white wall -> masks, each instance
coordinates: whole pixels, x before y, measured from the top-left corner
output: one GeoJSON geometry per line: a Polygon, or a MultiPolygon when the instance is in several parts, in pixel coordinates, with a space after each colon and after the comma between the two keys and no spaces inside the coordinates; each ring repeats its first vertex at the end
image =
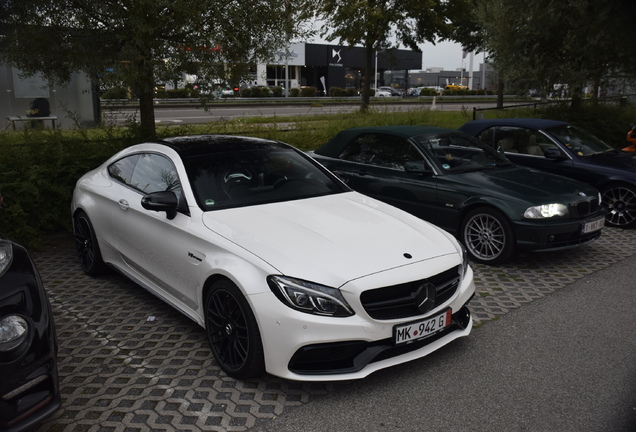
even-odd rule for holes
{"type": "MultiPolygon", "coordinates": [[[[71,128],[76,127],[76,118],[81,126],[94,126],[94,115],[93,98],[91,84],[86,75],[78,73],[74,74],[70,82],[66,86],[50,85],[41,77],[22,77],[19,72],[10,66],[0,65],[0,128],[5,129],[9,126],[6,116],[24,116],[30,108],[31,101],[36,97],[46,97],[49,101],[51,108],[51,115],[57,116],[56,126],[63,128],[71,128]]],[[[16,127],[23,126],[18,123],[16,127]]]]}

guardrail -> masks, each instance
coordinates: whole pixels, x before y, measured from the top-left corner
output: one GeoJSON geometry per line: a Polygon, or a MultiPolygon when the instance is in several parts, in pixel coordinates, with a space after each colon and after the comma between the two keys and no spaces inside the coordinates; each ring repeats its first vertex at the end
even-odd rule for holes
{"type": "MultiPolygon", "coordinates": [[[[483,115],[478,114],[477,112],[493,110],[502,110],[514,108],[532,107],[536,110],[538,106],[554,104],[558,104],[571,103],[572,99],[555,99],[557,100],[538,101],[530,103],[510,105],[499,107],[480,108],[474,107],[473,110],[473,120],[482,119],[483,115]]],[[[623,104],[632,103],[631,100],[636,101],[636,95],[625,95],[621,96],[608,98],[597,99],[597,103],[614,104],[623,104]]],[[[583,99],[583,102],[591,102],[591,99],[583,99]]]]}

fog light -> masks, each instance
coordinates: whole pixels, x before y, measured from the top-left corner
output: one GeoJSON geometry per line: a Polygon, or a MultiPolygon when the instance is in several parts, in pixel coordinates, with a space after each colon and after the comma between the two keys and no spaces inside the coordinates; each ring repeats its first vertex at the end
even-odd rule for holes
{"type": "Polygon", "coordinates": [[[28,335],[28,323],[26,319],[19,315],[14,314],[5,317],[0,320],[0,352],[8,352],[20,346],[26,339],[28,335]]]}

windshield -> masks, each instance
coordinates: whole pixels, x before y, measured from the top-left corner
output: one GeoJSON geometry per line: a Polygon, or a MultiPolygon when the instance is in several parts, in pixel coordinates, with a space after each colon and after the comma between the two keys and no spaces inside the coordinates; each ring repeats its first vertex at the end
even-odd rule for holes
{"type": "Polygon", "coordinates": [[[476,171],[504,165],[512,165],[512,163],[501,154],[480,141],[468,135],[457,133],[450,133],[432,136],[430,135],[425,135],[414,138],[440,166],[444,173],[454,173],[472,171],[476,171]]]}
{"type": "Polygon", "coordinates": [[[205,211],[234,207],[292,200],[336,193],[350,190],[331,177],[307,157],[292,149],[263,147],[255,149],[237,150],[187,158],[184,162],[198,205],[205,211]]]}
{"type": "Polygon", "coordinates": [[[580,156],[588,156],[596,154],[604,153],[615,150],[613,147],[586,131],[570,125],[563,125],[545,129],[548,133],[557,139],[566,146],[574,153],[580,156]]]}

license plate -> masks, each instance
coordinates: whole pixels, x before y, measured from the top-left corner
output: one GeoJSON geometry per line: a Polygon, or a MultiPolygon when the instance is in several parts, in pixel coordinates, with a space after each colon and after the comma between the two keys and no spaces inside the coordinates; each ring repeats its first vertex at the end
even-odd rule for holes
{"type": "Polygon", "coordinates": [[[394,341],[396,345],[410,342],[422,339],[432,335],[443,329],[451,323],[452,317],[452,310],[448,308],[448,310],[436,316],[406,324],[400,325],[394,327],[394,341]]]}
{"type": "Polygon", "coordinates": [[[585,223],[583,227],[583,234],[585,234],[597,231],[603,228],[605,224],[605,219],[604,217],[590,222],[585,223]]]}

